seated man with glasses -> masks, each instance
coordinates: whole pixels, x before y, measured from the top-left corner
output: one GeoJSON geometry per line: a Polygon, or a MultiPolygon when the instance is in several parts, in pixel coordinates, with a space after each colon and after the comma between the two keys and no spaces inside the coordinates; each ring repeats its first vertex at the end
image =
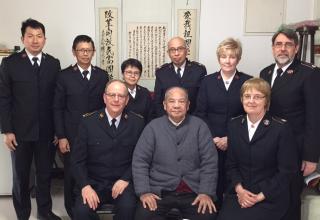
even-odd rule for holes
{"type": "Polygon", "coordinates": [[[180,37],[173,37],[168,43],[168,48],[167,52],[172,62],[163,64],[160,68],[157,69],[155,73],[156,77],[155,83],[154,94],[156,114],[159,117],[166,113],[164,112],[162,101],[163,103],[165,91],[170,87],[177,86],[185,88],[188,92],[190,102],[190,106],[189,113],[193,113],[196,107],[196,102],[197,96],[201,81],[207,73],[205,66],[199,63],[194,61],[190,61],[187,59],[188,49],[186,43],[184,39],[180,37]]]}
{"type": "Polygon", "coordinates": [[[73,174],[79,189],[76,200],[74,210],[74,219],[80,220],[99,219],[95,210],[105,203],[113,203],[115,206],[115,220],[132,220],[134,215],[136,203],[136,198],[133,187],[131,165],[133,151],[137,141],[144,126],[144,119],[139,115],[132,112],[124,112],[125,107],[128,102],[128,90],[124,82],[117,80],[112,80],[106,86],[103,98],[106,107],[96,111],[85,115],[80,123],[78,134],[71,155],[71,161],[73,174]]]}

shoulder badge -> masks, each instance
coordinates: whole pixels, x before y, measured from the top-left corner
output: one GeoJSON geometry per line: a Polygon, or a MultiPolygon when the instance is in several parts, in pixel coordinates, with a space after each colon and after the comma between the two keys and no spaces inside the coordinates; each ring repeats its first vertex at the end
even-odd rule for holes
{"type": "MultiPolygon", "coordinates": [[[[142,119],[144,119],[144,117],[140,114],[137,113],[133,111],[131,111],[129,112],[137,116],[142,119]]],[[[128,116],[127,115],[127,117],[128,117],[128,116]]],[[[127,119],[127,118],[126,117],[126,119],[127,119]]]]}
{"type": "MultiPolygon", "coordinates": [[[[239,118],[243,117],[243,115],[241,115],[231,118],[231,121],[235,120],[239,118]]],[[[241,123],[243,123],[244,118],[243,118],[241,123]]]]}
{"type": "Polygon", "coordinates": [[[282,118],[273,116],[272,119],[273,120],[281,124],[283,124],[287,122],[287,120],[282,118]]]}
{"type": "MultiPolygon", "coordinates": [[[[93,111],[93,112],[83,114],[83,115],[81,116],[86,117],[93,115],[96,111],[93,111]]],[[[99,116],[100,118],[100,115],[99,116]]]]}
{"type": "Polygon", "coordinates": [[[301,64],[308,67],[313,69],[317,67],[316,66],[310,63],[303,61],[301,61],[301,64]]]}
{"type": "Polygon", "coordinates": [[[156,68],[156,70],[158,70],[164,68],[168,66],[170,67],[170,63],[166,63],[162,65],[161,66],[156,68]]]}

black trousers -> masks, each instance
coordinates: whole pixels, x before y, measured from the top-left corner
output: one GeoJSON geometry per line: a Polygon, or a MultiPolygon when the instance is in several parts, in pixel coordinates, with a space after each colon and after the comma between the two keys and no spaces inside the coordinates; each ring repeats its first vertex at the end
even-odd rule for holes
{"type": "Polygon", "coordinates": [[[68,214],[71,219],[73,218],[73,214],[72,210],[74,206],[75,202],[76,194],[75,196],[74,189],[75,185],[75,181],[72,175],[71,168],[71,163],[70,159],[71,155],[70,152],[63,155],[64,165],[64,202],[65,208],[68,214]]]}
{"type": "MultiPolygon", "coordinates": [[[[133,220],[134,215],[136,207],[137,199],[135,195],[132,184],[131,182],[121,195],[118,196],[118,198],[114,200],[111,195],[111,189],[102,191],[96,191],[99,197],[100,205],[107,203],[115,204],[114,210],[115,214],[113,218],[115,220],[133,220]]],[[[76,198],[75,205],[73,211],[73,215],[75,220],[99,220],[98,214],[86,204],[83,204],[83,200],[80,191],[80,193],[76,198]]]]}
{"type": "Polygon", "coordinates": [[[299,172],[299,174],[295,176],[290,185],[290,202],[288,210],[284,217],[280,220],[300,220],[301,218],[301,195],[304,185],[303,180],[303,176],[301,172],[299,172]]]}
{"type": "Polygon", "coordinates": [[[50,191],[51,181],[51,173],[54,156],[56,150],[51,141],[47,140],[33,141],[21,141],[17,140],[18,144],[15,151],[11,152],[13,175],[13,188],[12,192],[13,196],[13,203],[18,219],[25,220],[29,219],[31,208],[31,204],[29,188],[29,184],[30,168],[34,156],[37,183],[36,188],[36,198],[38,213],[45,215],[47,213],[52,210],[52,203],[50,191]]]}
{"type": "Polygon", "coordinates": [[[216,220],[216,213],[211,214],[207,211],[205,214],[197,213],[198,205],[193,206],[191,205],[194,200],[198,195],[194,193],[189,193],[163,192],[161,198],[161,200],[157,200],[157,207],[156,211],[150,211],[149,208],[144,208],[141,202],[138,204],[135,216],[135,220],[165,220],[168,214],[173,207],[179,210],[183,218],[194,220],[216,220]]]}

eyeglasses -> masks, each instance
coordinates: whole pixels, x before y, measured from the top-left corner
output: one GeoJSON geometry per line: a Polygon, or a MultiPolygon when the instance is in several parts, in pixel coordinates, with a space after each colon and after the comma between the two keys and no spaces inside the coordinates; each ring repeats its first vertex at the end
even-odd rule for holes
{"type": "Polygon", "coordinates": [[[124,71],[125,74],[130,76],[134,76],[135,77],[140,76],[140,72],[136,71],[135,72],[129,71],[124,71]]]}
{"type": "Polygon", "coordinates": [[[118,98],[119,100],[123,100],[128,96],[126,95],[121,94],[109,93],[105,93],[107,97],[112,98],[110,99],[114,99],[118,98]]]}
{"type": "Polygon", "coordinates": [[[95,50],[90,49],[77,49],[76,51],[79,53],[83,54],[88,53],[86,54],[90,54],[95,50]]]}
{"type": "Polygon", "coordinates": [[[275,44],[274,42],[274,47],[278,49],[284,48],[283,47],[284,45],[285,49],[290,49],[296,46],[295,45],[295,44],[291,42],[276,42],[275,44]]]}
{"type": "Polygon", "coordinates": [[[244,94],[243,97],[243,99],[247,101],[250,100],[259,101],[265,98],[265,96],[260,95],[256,95],[244,94]]]}
{"type": "Polygon", "coordinates": [[[170,53],[174,53],[176,52],[181,53],[182,52],[187,48],[183,47],[180,47],[176,48],[169,48],[168,51],[170,53]]]}

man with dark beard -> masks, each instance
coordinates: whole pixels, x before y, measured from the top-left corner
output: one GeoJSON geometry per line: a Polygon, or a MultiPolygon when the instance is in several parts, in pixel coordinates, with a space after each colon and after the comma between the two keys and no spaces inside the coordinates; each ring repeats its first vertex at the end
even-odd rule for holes
{"type": "Polygon", "coordinates": [[[318,68],[311,64],[299,61],[295,57],[299,49],[298,41],[298,37],[294,30],[282,28],[273,35],[272,40],[272,49],[274,58],[276,63],[269,66],[261,71],[260,77],[269,82],[272,87],[271,102],[269,112],[273,115],[286,119],[293,129],[294,135],[299,146],[299,153],[300,157],[298,162],[301,167],[301,172],[297,174],[291,185],[291,203],[288,211],[284,219],[287,220],[293,220],[300,219],[300,209],[301,201],[300,196],[303,186],[303,177],[308,175],[315,171],[320,152],[319,128],[320,120],[319,111],[320,105],[317,96],[320,92],[319,81],[320,72],[318,68]]]}

